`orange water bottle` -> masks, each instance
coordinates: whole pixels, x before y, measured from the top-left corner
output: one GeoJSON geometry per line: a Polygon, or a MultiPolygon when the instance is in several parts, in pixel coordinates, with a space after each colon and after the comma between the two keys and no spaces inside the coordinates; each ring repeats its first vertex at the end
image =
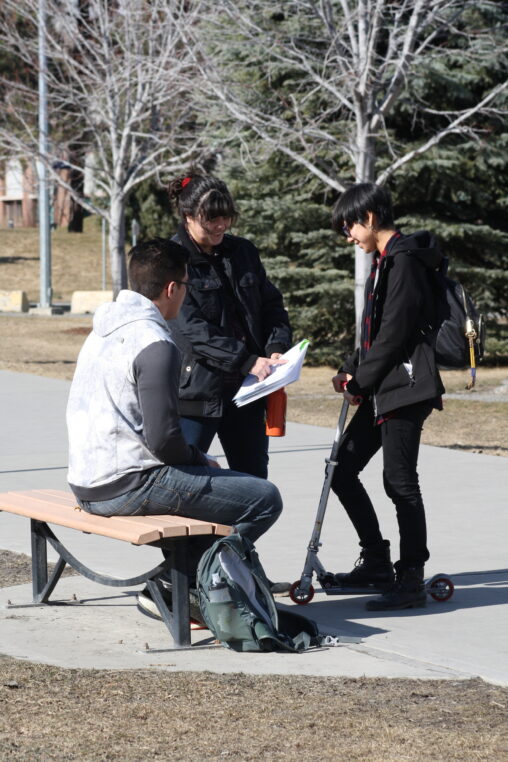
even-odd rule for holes
{"type": "Polygon", "coordinates": [[[284,387],[268,395],[266,409],[266,434],[269,436],[280,437],[285,435],[286,412],[287,402],[287,396],[284,387]]]}

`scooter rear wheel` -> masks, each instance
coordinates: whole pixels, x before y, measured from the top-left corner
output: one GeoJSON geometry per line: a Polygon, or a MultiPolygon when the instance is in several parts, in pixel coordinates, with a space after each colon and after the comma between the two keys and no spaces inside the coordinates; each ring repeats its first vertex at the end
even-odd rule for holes
{"type": "Polygon", "coordinates": [[[436,576],[431,579],[427,585],[427,589],[430,596],[435,600],[439,602],[443,602],[448,600],[453,596],[454,590],[454,585],[451,579],[445,576],[436,576]]]}
{"type": "Polygon", "coordinates": [[[315,592],[314,588],[311,584],[307,593],[299,592],[298,591],[301,583],[301,579],[293,583],[289,591],[289,596],[291,600],[295,603],[299,605],[306,605],[313,599],[315,592]]]}

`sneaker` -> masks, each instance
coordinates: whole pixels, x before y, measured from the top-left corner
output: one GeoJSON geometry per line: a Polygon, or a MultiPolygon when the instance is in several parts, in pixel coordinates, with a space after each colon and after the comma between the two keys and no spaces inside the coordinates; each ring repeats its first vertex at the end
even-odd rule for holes
{"type": "MultiPolygon", "coordinates": [[[[152,618],[162,621],[162,617],[156,604],[147,586],[137,594],[137,608],[144,614],[152,618]]],[[[191,629],[206,629],[200,609],[197,594],[192,589],[189,593],[191,629]]],[[[166,582],[163,586],[162,595],[169,609],[172,610],[172,594],[166,582]]]]}
{"type": "Polygon", "coordinates": [[[289,592],[291,588],[291,583],[287,582],[279,582],[275,583],[269,580],[268,579],[269,583],[271,592],[274,597],[284,597],[289,596],[289,592]]]}

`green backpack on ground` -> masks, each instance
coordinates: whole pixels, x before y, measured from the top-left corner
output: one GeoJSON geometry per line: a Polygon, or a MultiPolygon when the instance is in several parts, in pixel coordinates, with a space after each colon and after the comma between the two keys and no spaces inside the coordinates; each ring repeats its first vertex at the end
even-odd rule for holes
{"type": "Polygon", "coordinates": [[[321,641],[315,622],[297,614],[277,609],[270,588],[270,584],[260,563],[253,544],[246,538],[237,533],[220,539],[202,555],[197,572],[197,587],[201,611],[204,621],[212,633],[223,645],[236,651],[270,651],[283,650],[299,652],[313,645],[319,645],[321,641]]]}

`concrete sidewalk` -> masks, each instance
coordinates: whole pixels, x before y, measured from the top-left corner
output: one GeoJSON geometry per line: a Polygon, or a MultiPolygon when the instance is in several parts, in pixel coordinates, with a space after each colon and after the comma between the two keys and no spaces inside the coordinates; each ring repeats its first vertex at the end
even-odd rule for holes
{"type": "MultiPolygon", "coordinates": [[[[115,589],[97,585],[79,577],[61,579],[52,597],[56,600],[77,600],[73,605],[7,609],[7,601],[21,605],[31,601],[31,584],[0,589],[0,653],[56,665],[104,668],[161,668],[174,670],[325,675],[448,678],[459,679],[473,676],[508,685],[508,581],[506,493],[508,470],[507,459],[423,446],[420,461],[421,482],[427,509],[431,558],[425,572],[450,574],[457,588],[449,602],[439,603],[429,599],[426,609],[382,614],[364,611],[365,596],[326,596],[318,593],[312,603],[298,610],[316,620],[324,632],[360,638],[362,642],[300,654],[237,654],[221,647],[172,652],[170,637],[162,624],[141,615],[136,609],[134,590],[115,589]]],[[[36,488],[66,489],[66,437],[64,413],[69,383],[29,375],[0,371],[3,434],[0,452],[0,491],[36,488]]],[[[334,430],[290,423],[286,438],[271,440],[270,478],[281,488],[286,509],[278,522],[258,543],[258,552],[270,578],[293,581],[300,578],[324,477],[324,461],[330,450],[334,430]]],[[[147,569],[160,552],[56,528],[57,535],[85,563],[102,572],[122,577],[147,569]]],[[[322,536],[321,560],[329,571],[349,571],[358,555],[358,543],[346,517],[333,494],[330,499],[322,536]]],[[[365,471],[364,482],[375,499],[384,535],[394,540],[397,536],[394,509],[383,492],[380,461],[377,457],[365,471]]],[[[0,512],[0,547],[30,554],[29,520],[0,512]]],[[[197,631],[192,638],[195,643],[208,643],[210,633],[197,631]]],[[[221,455],[214,442],[212,452],[221,455]]]]}

